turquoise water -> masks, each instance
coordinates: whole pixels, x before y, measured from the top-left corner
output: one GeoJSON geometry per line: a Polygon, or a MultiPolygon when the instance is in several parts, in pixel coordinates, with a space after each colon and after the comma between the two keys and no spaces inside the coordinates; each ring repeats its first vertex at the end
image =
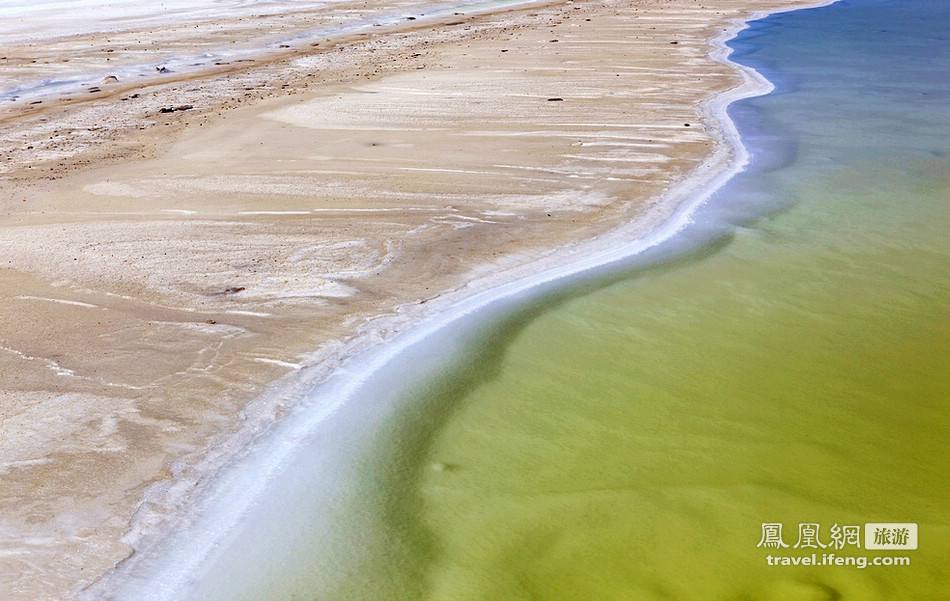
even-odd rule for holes
{"type": "Polygon", "coordinates": [[[733,43],[736,60],[757,68],[778,85],[774,94],[739,102],[730,109],[753,156],[752,166],[713,197],[691,230],[656,254],[702,242],[703,248],[564,299],[539,315],[510,325],[498,342],[480,347],[481,358],[431,403],[452,409],[433,422],[411,490],[392,513],[417,533],[422,597],[429,599],[935,599],[950,596],[950,154],[950,5],[942,0],[862,0],[780,15],[756,23],[733,43]],[[795,544],[800,523],[819,523],[819,542],[828,543],[832,526],[870,522],[914,522],[920,527],[919,549],[900,552],[844,548],[838,555],[911,558],[911,566],[768,566],[766,555],[800,555],[799,550],[768,551],[758,547],[764,523],[783,523],[786,543],[795,544]]]}

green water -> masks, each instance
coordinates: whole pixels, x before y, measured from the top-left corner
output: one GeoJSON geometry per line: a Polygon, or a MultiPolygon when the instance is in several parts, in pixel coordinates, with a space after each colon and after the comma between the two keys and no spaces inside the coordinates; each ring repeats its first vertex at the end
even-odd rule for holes
{"type": "MultiPolygon", "coordinates": [[[[942,599],[950,598],[950,163],[942,104],[900,108],[901,122],[885,107],[860,100],[837,115],[827,106],[829,93],[799,80],[793,90],[751,102],[761,120],[798,136],[794,150],[779,168],[752,173],[735,188],[748,198],[778,190],[795,203],[738,231],[715,250],[654,267],[562,303],[519,326],[511,340],[479,349],[486,358],[470,368],[478,385],[446,399],[453,409],[432,437],[413,483],[413,518],[428,551],[422,578],[429,600],[479,600],[942,599]],[[763,523],[783,523],[785,543],[796,543],[799,523],[820,523],[819,540],[827,544],[831,526],[913,521],[919,525],[919,549],[904,552],[844,549],[838,555],[908,556],[911,566],[768,566],[760,541],[763,523]]],[[[781,30],[756,32],[779,57],[781,30]]],[[[835,68],[808,64],[833,83],[835,68]]],[[[779,20],[824,18],[795,13],[779,20]]],[[[933,77],[916,73],[911,86],[933,77]]],[[[895,2],[869,2],[894,10],[895,2]]]]}

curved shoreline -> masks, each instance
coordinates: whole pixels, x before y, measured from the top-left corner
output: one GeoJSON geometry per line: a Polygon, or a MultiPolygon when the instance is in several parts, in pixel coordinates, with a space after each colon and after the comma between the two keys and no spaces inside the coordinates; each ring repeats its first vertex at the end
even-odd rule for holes
{"type": "MultiPolygon", "coordinates": [[[[357,336],[311,357],[308,364],[321,366],[320,373],[296,373],[250,407],[243,431],[194,470],[200,474],[217,473],[197,504],[190,494],[196,481],[179,481],[170,488],[152,490],[152,495],[162,495],[162,506],[189,504],[200,513],[181,516],[181,523],[191,522],[201,531],[197,537],[192,528],[183,536],[196,547],[177,547],[172,557],[138,553],[119,571],[136,574],[156,560],[162,568],[150,577],[166,582],[173,573],[184,587],[192,570],[200,569],[200,560],[215,552],[220,540],[246,512],[263,502],[264,489],[275,481],[298,449],[281,441],[309,439],[327,430],[349,412],[358,420],[362,403],[354,398],[417,346],[445,341],[441,339],[499,312],[583,275],[631,258],[675,236],[690,223],[694,211],[748,163],[748,155],[726,109],[734,101],[770,92],[772,85],[755,71],[727,60],[731,51],[726,44],[753,21],[778,12],[811,8],[832,3],[825,1],[781,10],[756,12],[710,41],[712,59],[729,65],[743,77],[739,86],[702,103],[703,113],[716,137],[715,149],[700,167],[657,199],[640,221],[613,230],[592,240],[552,250],[547,258],[473,281],[452,293],[431,300],[425,305],[403,305],[395,315],[377,320],[357,336]],[[261,434],[260,429],[269,425],[272,408],[265,398],[295,396],[325,378],[274,428],[261,434]],[[215,514],[222,504],[228,506],[230,518],[212,524],[197,517],[202,511],[215,514]],[[249,444],[255,447],[252,457],[230,460],[249,444]],[[383,332],[400,332],[386,339],[383,332]]],[[[166,523],[156,532],[150,530],[158,523],[142,513],[137,533],[127,541],[134,548],[151,548],[157,540],[173,548],[178,534],[167,540],[163,533],[175,529],[166,523]]],[[[91,598],[122,584],[122,576],[111,575],[88,591],[91,598]]],[[[179,588],[142,598],[140,587],[137,598],[153,599],[178,598],[179,588]]],[[[343,465],[349,460],[344,455],[330,460],[331,465],[343,465]]],[[[327,487],[339,483],[327,473],[327,487]]]]}

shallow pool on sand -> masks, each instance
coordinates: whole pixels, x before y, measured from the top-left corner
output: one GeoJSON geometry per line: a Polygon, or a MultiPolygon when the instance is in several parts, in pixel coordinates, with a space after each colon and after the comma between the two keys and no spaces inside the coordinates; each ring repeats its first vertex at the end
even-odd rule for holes
{"type": "Polygon", "coordinates": [[[434,421],[432,438],[422,441],[411,493],[394,502],[392,519],[409,522],[416,533],[427,599],[573,599],[936,599],[950,595],[950,413],[950,110],[950,55],[945,39],[950,17],[945,2],[869,0],[774,16],[755,24],[735,42],[736,60],[758,68],[779,86],[771,95],[738,103],[732,112],[753,154],[753,165],[710,200],[687,239],[715,239],[700,251],[551,302],[553,307],[513,325],[496,342],[478,348],[480,360],[455,376],[431,404],[452,408],[434,421]],[[818,543],[831,545],[831,528],[873,522],[914,522],[920,526],[918,550],[872,551],[857,546],[794,549],[802,523],[819,524],[818,543]],[[910,557],[911,566],[768,566],[767,557],[811,555],[910,557]],[[787,550],[758,548],[764,523],[782,523],[787,550]]]}

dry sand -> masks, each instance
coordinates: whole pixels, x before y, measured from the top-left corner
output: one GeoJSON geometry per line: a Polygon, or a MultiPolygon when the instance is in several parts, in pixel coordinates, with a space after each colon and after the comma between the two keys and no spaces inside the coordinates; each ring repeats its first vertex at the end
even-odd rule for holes
{"type": "Polygon", "coordinates": [[[278,58],[138,89],[120,88],[82,102],[48,102],[5,112],[0,209],[0,470],[0,597],[8,601],[70,598],[130,554],[132,522],[176,512],[170,497],[158,494],[173,482],[201,483],[209,466],[200,462],[216,449],[224,459],[247,435],[277,418],[301,387],[283,386],[281,395],[265,395],[273,382],[312,382],[329,372],[342,356],[385,338],[414,315],[407,310],[473,282],[495,281],[570,244],[634,221],[646,229],[670,212],[653,200],[700,165],[716,145],[715,124],[704,123],[699,103],[739,82],[735,71],[708,58],[709,40],[751,12],[794,5],[792,0],[645,0],[638,2],[565,2],[493,15],[461,15],[438,27],[398,27],[321,47],[294,48],[278,58]],[[194,108],[168,113],[158,110],[187,104],[194,108]]]}

